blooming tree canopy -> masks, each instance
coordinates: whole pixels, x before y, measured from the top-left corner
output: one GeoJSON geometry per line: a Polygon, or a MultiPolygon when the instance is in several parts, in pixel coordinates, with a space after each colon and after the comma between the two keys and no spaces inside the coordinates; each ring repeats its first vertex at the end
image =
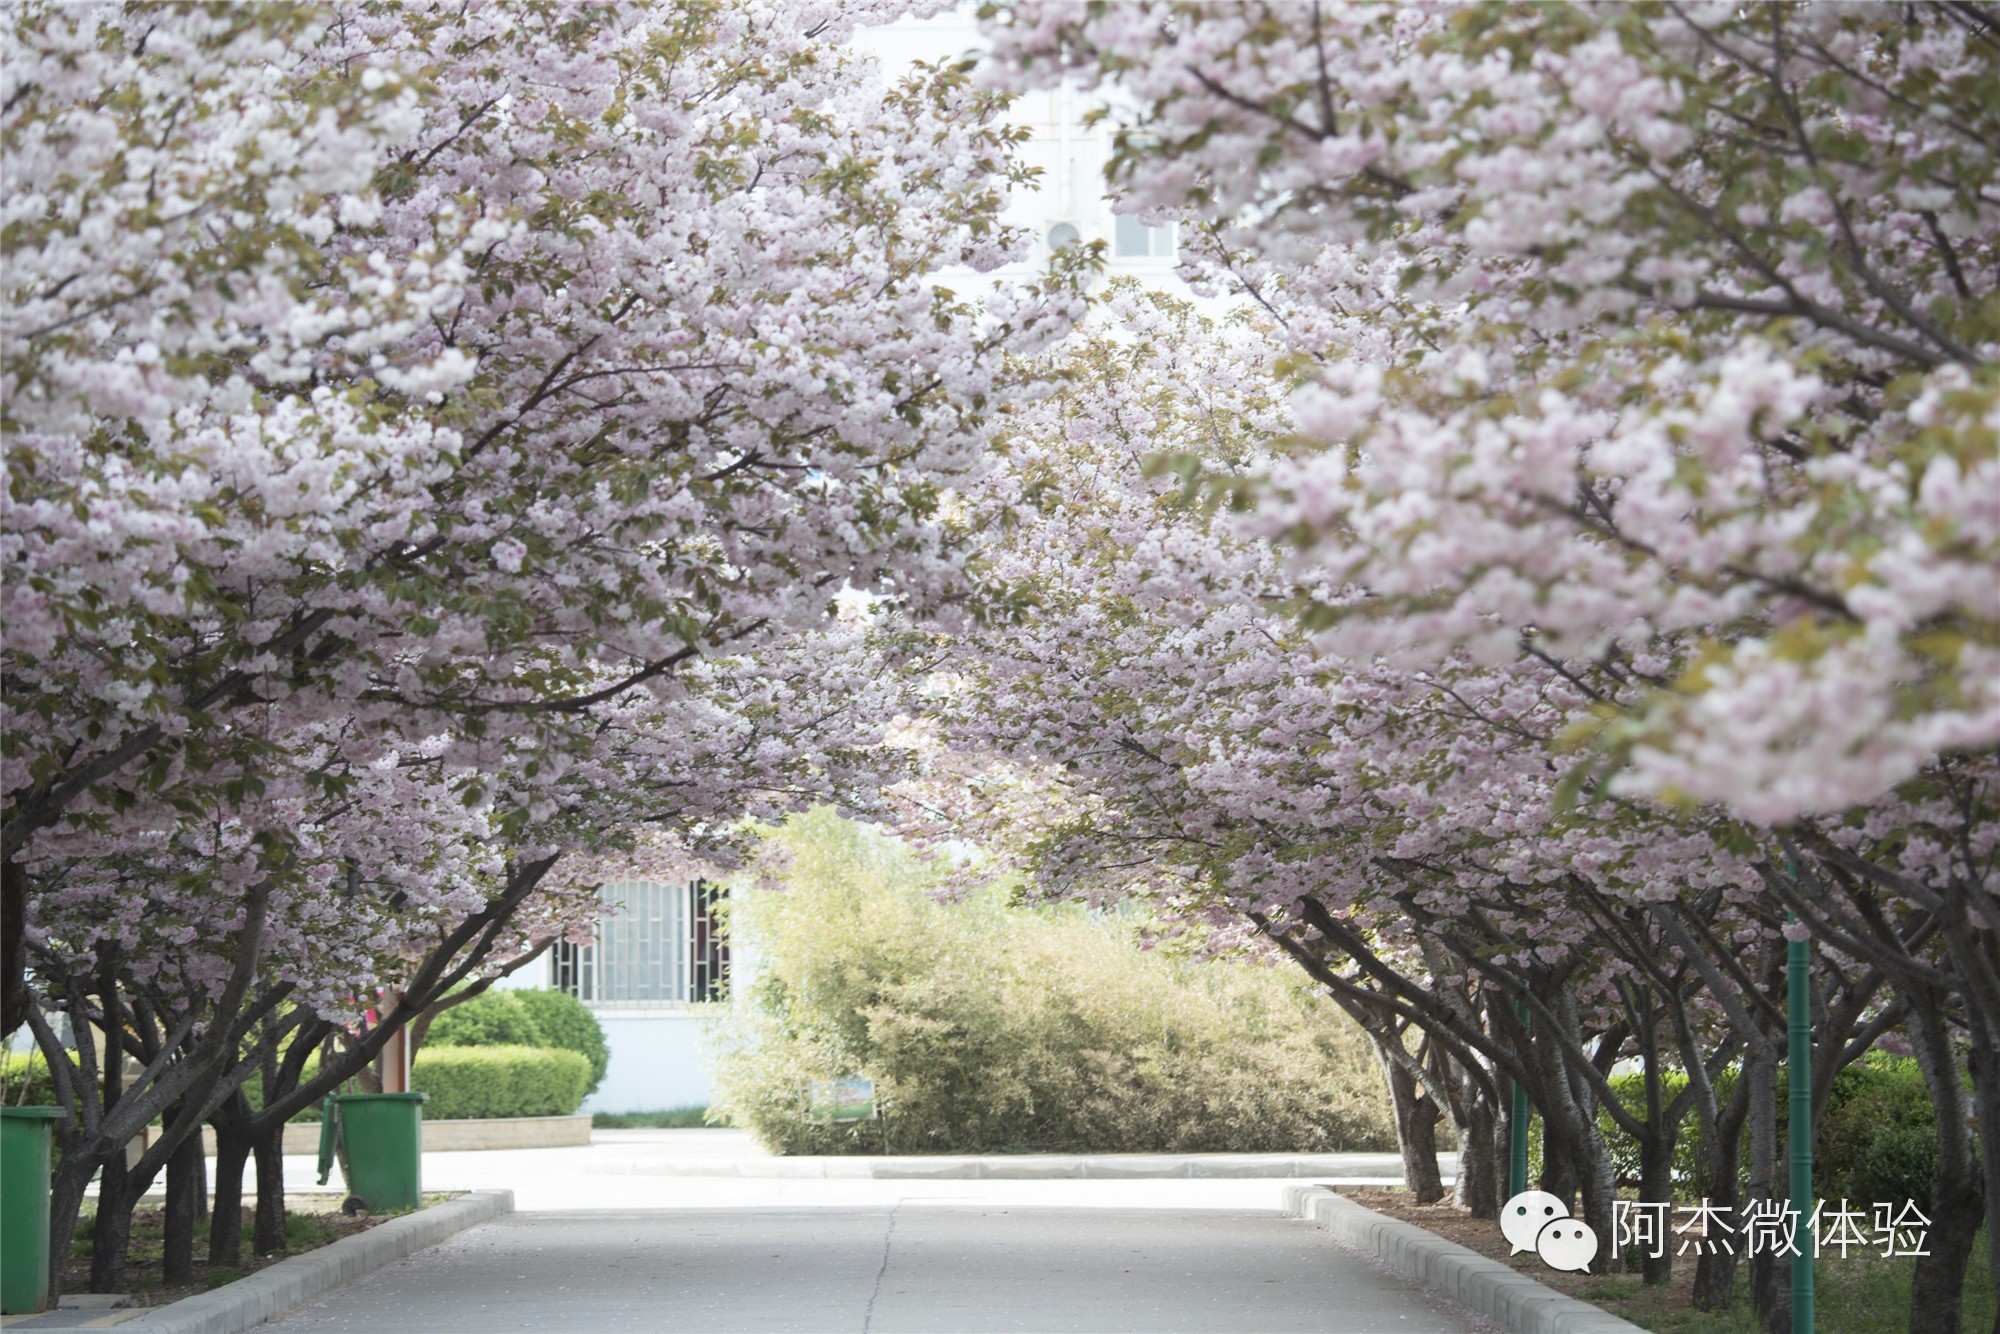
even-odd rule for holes
{"type": "MultiPolygon", "coordinates": [[[[1068,299],[998,302],[986,313],[920,280],[947,264],[991,268],[1010,241],[995,219],[1011,135],[991,120],[996,101],[953,70],[925,71],[890,89],[838,42],[866,11],[844,6],[595,5],[561,16],[519,7],[410,4],[365,9],[16,7],[5,70],[7,494],[4,507],[9,1023],[18,1019],[24,847],[59,824],[110,833],[158,813],[226,819],[274,754],[319,728],[344,762],[296,771],[322,789],[394,749],[441,736],[462,797],[518,831],[559,765],[532,759],[502,773],[478,768],[496,736],[551,754],[595,744],[588,709],[637,689],[667,701],[681,665],[816,621],[843,583],[926,602],[947,595],[952,574],[930,519],[941,485],[982,465],[980,423],[1002,346],[1061,328],[1068,299]]],[[[258,831],[281,852],[289,821],[258,831]]]]}
{"type": "MultiPolygon", "coordinates": [[[[1267,371],[1275,349],[1252,320],[1206,320],[1178,302],[1115,294],[1103,312],[1104,332],[1055,353],[1052,394],[1011,414],[998,445],[1006,464],[975,493],[966,525],[985,534],[973,569],[999,595],[1031,599],[1020,618],[957,636],[915,700],[936,732],[923,781],[905,791],[919,833],[975,839],[1029,865],[1043,891],[1103,901],[1138,893],[1199,930],[1209,949],[1234,945],[1250,923],[1307,967],[1451,1113],[1470,1146],[1461,1183],[1491,1196],[1501,1074],[1530,1083],[1552,1114],[1564,1067],[1590,1072],[1601,1093],[1610,1058],[1629,1041],[1645,1051],[1696,1049],[1696,1063],[1741,1045],[1695,997],[1704,981],[1654,909],[1733,954],[1783,946],[1754,860],[1731,850],[1745,833],[1639,805],[1571,812],[1554,800],[1570,766],[1555,740],[1595,705],[1588,686],[1537,660],[1483,667],[1461,653],[1422,671],[1324,655],[1297,623],[1281,554],[1182,492],[1178,479],[1149,465],[1167,454],[1242,473],[1289,433],[1288,402],[1267,371]],[[1530,1003],[1557,1068],[1528,1065],[1510,997],[1530,1003]],[[1400,1039],[1413,1023],[1441,1055],[1428,1065],[1400,1039]]],[[[1595,1135],[1589,1111],[1567,1118],[1564,1135],[1595,1135]]],[[[1593,1209],[1609,1210],[1609,1176],[1591,1183],[1593,1209]]],[[[1653,1130],[1621,1109],[1635,1135],[1653,1130]]]]}
{"type": "Polygon", "coordinates": [[[1778,821],[1868,801],[1944,752],[1989,748],[2000,735],[2000,605],[1990,576],[2000,552],[1995,252],[2000,99],[1990,27],[1954,5],[1424,7],[1025,4],[994,25],[1004,82],[1023,87],[1064,76],[1116,83],[1124,107],[1115,177],[1129,207],[1181,212],[1200,274],[1267,303],[1301,343],[1297,430],[1308,448],[1271,470],[1250,501],[1256,530],[1288,541],[1307,587],[1365,587],[1368,598],[1321,606],[1324,643],[1343,652],[1431,655],[1462,645],[1493,661],[1521,648],[1614,663],[1648,687],[1594,725],[1612,785],[1778,821]]]}
{"type": "Polygon", "coordinates": [[[997,219],[1017,137],[959,67],[920,68],[893,86],[845,42],[855,25],[901,11],[867,4],[446,5],[14,6],[0,75],[5,267],[0,397],[9,478],[0,518],[5,575],[4,822],[6,1027],[30,1017],[29,958],[48,1001],[116,1029],[142,1009],[147,1081],[117,1105],[83,1110],[76,1170],[170,1102],[169,1134],[130,1179],[143,1181],[245,1072],[249,1036],[340,1022],[375,979],[419,983],[414,1008],[529,935],[571,928],[590,895],[587,868],[551,875],[563,857],[628,848],[640,829],[706,846],[734,820],[866,787],[886,701],[864,632],[833,617],[843,589],[949,615],[959,579],[936,514],[945,489],[979,476],[1004,356],[1062,332],[1075,307],[1066,279],[976,302],[926,280],[944,268],[993,269],[1017,242],[997,219]]]}
{"type": "MultiPolygon", "coordinates": [[[[1949,1031],[1968,1039],[1986,1125],[2000,1123],[1995,874],[2000,454],[1995,429],[1996,33],[1976,6],[989,5],[997,85],[1104,84],[1119,147],[1110,175],[1126,209],[1181,224],[1184,275],[1258,310],[1277,349],[1266,369],[1291,410],[1283,441],[1246,464],[1162,431],[1156,452],[1281,560],[1283,576],[1253,596],[1289,608],[1327,660],[1316,689],[1338,697],[1386,677],[1382,722],[1334,773],[1407,773],[1381,828],[1418,816],[1413,841],[1454,892],[1427,905],[1405,892],[1381,920],[1355,895],[1332,935],[1405,923],[1445,947],[1472,924],[1496,958],[1522,959],[1489,896],[1514,899],[1543,948],[1632,965],[1677,952],[1713,994],[1752,1067],[1768,1057],[1767,1002],[1736,954],[1772,940],[1778,910],[1797,913],[1861,1048],[1903,1008],[1944,1125],[1966,1123],[1949,1031]],[[1396,761],[1417,687],[1441,693],[1462,719],[1396,761]],[[1508,881],[1588,892],[1525,900],[1508,881]]],[[[1912,1302],[1917,1324],[1956,1320],[1957,1274],[1927,1264],[1912,1302]]],[[[1254,790],[1261,805],[1184,834],[1233,831],[1314,793],[1283,778],[1254,790]]],[[[1940,1175],[1939,1205],[1968,1240],[1983,1192],[1940,1175]]],[[[1319,747],[1326,715],[1299,704],[1296,751],[1319,747]]],[[[1825,1031],[1816,1083],[1853,1050],[1825,1031]]],[[[1338,816],[1366,798],[1351,778],[1338,816]]]]}

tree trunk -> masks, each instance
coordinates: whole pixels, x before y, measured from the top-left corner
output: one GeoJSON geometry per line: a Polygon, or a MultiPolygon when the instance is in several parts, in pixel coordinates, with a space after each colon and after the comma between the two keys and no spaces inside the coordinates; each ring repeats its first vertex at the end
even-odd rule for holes
{"type": "MultiPolygon", "coordinates": [[[[1675,1144],[1674,1136],[1655,1123],[1648,1128],[1653,1131],[1641,1144],[1641,1176],[1638,1199],[1641,1204],[1665,1204],[1670,1219],[1672,1203],[1672,1161],[1675,1144]]],[[[1671,1281],[1674,1247],[1670,1244],[1660,1244],[1656,1253],[1650,1250],[1641,1257],[1642,1283],[1649,1286],[1663,1286],[1671,1281]]]]}
{"type": "MultiPolygon", "coordinates": [[[[1748,1126],[1750,1138],[1750,1165],[1747,1195],[1751,1201],[1768,1201],[1781,1198],[1776,1185],[1777,1141],[1776,1050],[1761,1042],[1746,1053],[1743,1077],[1748,1083],[1748,1126]]],[[[1751,1258],[1750,1268],[1753,1309],[1766,1334],[1789,1334],[1791,1324],[1788,1256],[1775,1255],[1766,1247],[1751,1258]]]]}
{"type": "Polygon", "coordinates": [[[1910,1318],[1912,1330],[1957,1330],[1960,1326],[1963,1287],[1977,1231],[1985,1210],[1983,1175],[1969,1125],[1970,1115],[1953,1052],[1945,1012],[1945,997],[1929,988],[1913,983],[1902,988],[1912,1008],[1905,1030],[1937,1111],[1939,1146],[1938,1178],[1930,1215],[1929,1254],[1916,1259],[1912,1283],[1910,1318]]]}
{"type": "Polygon", "coordinates": [[[1534,1187],[1558,1198],[1571,1213],[1575,1213],[1579,1185],[1573,1156],[1568,1147],[1568,1138],[1560,1125],[1546,1115],[1542,1119],[1542,1170],[1534,1187]]]}
{"type": "Polygon", "coordinates": [[[29,892],[29,874],[15,858],[18,848],[7,848],[0,856],[0,1037],[9,1036],[27,1020],[28,1007],[33,1003],[26,979],[26,951],[25,930],[29,892]]]}
{"type": "Polygon", "coordinates": [[[1739,1231],[1728,1238],[1728,1248],[1708,1250],[1698,1258],[1691,1302],[1700,1310],[1723,1310],[1734,1304],[1734,1286],[1744,1240],[1741,1228],[1743,1194],[1740,1181],[1742,1137],[1753,1091],[1743,1086],[1740,1080],[1727,1107],[1721,1109],[1713,1125],[1702,1126],[1706,1153],[1702,1168],[1703,1194],[1723,1212],[1721,1216],[1739,1231]]]}
{"type": "MultiPolygon", "coordinates": [[[[162,1278],[166,1284],[182,1284],[192,1281],[196,1224],[202,1212],[205,1194],[206,1164],[200,1131],[198,1126],[173,1153],[166,1170],[166,1197],[163,1233],[162,1278]]],[[[187,1108],[185,1114],[192,1115],[195,1109],[187,1108]]]]}
{"type": "Polygon", "coordinates": [[[1494,1107],[1471,1090],[1471,1081],[1467,1081],[1466,1111],[1464,1123],[1460,1128],[1459,1168],[1454,1188],[1454,1199],[1474,1217],[1497,1220],[1502,1202],[1501,1171],[1496,1132],[1499,1117],[1494,1107]]]}
{"type": "MultiPolygon", "coordinates": [[[[1615,1169],[1605,1145],[1593,1126],[1584,1140],[1587,1156],[1580,1186],[1585,1220],[1603,1237],[1614,1236],[1614,1217],[1617,1194],[1615,1169]]],[[[1624,1267],[1614,1248],[1601,1272],[1619,1272],[1624,1267]]]]}
{"type": "Polygon", "coordinates": [[[257,1192],[252,1244],[256,1255],[267,1256],[284,1250],[286,1245],[285,1224],[283,1145],[283,1124],[279,1123],[271,1131],[256,1137],[253,1143],[257,1192]]]}
{"type": "Polygon", "coordinates": [[[1511,1190],[1512,1106],[1511,1090],[1507,1091],[1501,1104],[1494,1109],[1491,1151],[1495,1177],[1495,1193],[1503,1205],[1511,1190]]]}
{"type": "MultiPolygon", "coordinates": [[[[1986,1215],[1988,1250],[1987,1263],[1991,1272],[2000,1274],[2000,1146],[1994,1142],[1994,1128],[2000,1127],[2000,1050],[2000,1036],[1992,1032],[1990,1015],[1983,1023],[1975,1010],[1972,1016],[1973,1041],[1969,1055],[1974,1082],[1974,1114],[1968,1121],[1986,1129],[1985,1134],[1967,1135],[1983,1170],[1980,1182],[1984,1197],[1982,1202],[1986,1215]]],[[[2000,1334],[2000,1311],[1995,1311],[1994,1332],[2000,1334]]]]}
{"type": "Polygon", "coordinates": [[[50,1281],[49,1298],[52,1308],[62,1294],[64,1273],[71,1243],[77,1230],[81,1206],[89,1181],[96,1171],[96,1165],[81,1147],[67,1144],[63,1148],[62,1161],[53,1175],[51,1185],[50,1228],[50,1281]]]}
{"type": "Polygon", "coordinates": [[[1547,1039],[1530,1038],[1528,1060],[1533,1063],[1543,1088],[1552,1092],[1539,1099],[1531,1097],[1531,1104],[1541,1113],[1542,1155],[1541,1172],[1535,1188],[1558,1197],[1573,1216],[1576,1212],[1579,1186],[1578,1158],[1570,1142],[1574,1107],[1558,1108],[1558,1099],[1567,1104],[1567,1085],[1560,1068],[1562,1057],[1547,1039]]]}
{"type": "Polygon", "coordinates": [[[1930,1214],[1932,1225],[1928,1247],[1930,1254],[1916,1259],[1911,1292],[1910,1323],[1911,1330],[1955,1330],[1960,1328],[1963,1282],[1970,1265],[1977,1230],[1984,1217],[1984,1184],[1976,1175],[1953,1180],[1941,1169],[1938,1189],[1930,1214]]]}
{"type": "Polygon", "coordinates": [[[1722,1161],[1718,1152],[1707,1175],[1705,1197],[1716,1209],[1720,1218],[1739,1231],[1722,1239],[1727,1245],[1706,1247],[1698,1258],[1691,1300],[1696,1309],[1706,1311],[1724,1310],[1733,1305],[1735,1280],[1743,1238],[1740,1231],[1741,1201],[1735,1155],[1740,1146],[1740,1134],[1725,1136],[1730,1155],[1726,1175],[1716,1169],[1722,1161]]]}
{"type": "MultiPolygon", "coordinates": [[[[1530,1043],[1550,1105],[1543,1107],[1545,1180],[1555,1179],[1581,1197],[1583,1218],[1601,1238],[1614,1237],[1613,1215],[1616,1196],[1616,1172],[1596,1120],[1594,1100],[1589,1096],[1588,1086],[1572,1080],[1565,1051],[1557,1041],[1539,1035],[1530,1043]],[[1558,1161],[1567,1165],[1553,1177],[1547,1167],[1558,1161]]],[[[1557,1011],[1574,1041],[1576,1023],[1573,1003],[1566,994],[1559,997],[1557,1011]]],[[[1603,1272],[1619,1272],[1623,1264],[1614,1247],[1610,1248],[1603,1272]]],[[[1551,1189],[1568,1203],[1570,1197],[1551,1189]]]]}
{"type": "Polygon", "coordinates": [[[244,1173],[251,1151],[247,1103],[239,1091],[218,1114],[214,1122],[217,1139],[217,1160],[212,1202],[208,1260],[211,1267],[235,1267],[242,1263],[242,1208],[244,1173]]]}
{"type": "MultiPolygon", "coordinates": [[[[132,1210],[145,1185],[132,1190],[127,1161],[127,1145],[113,1141],[102,1161],[93,1234],[90,1291],[94,1293],[123,1292],[129,1247],[132,1210]]],[[[102,1117],[108,1120],[124,1096],[124,1062],[123,1033],[116,1024],[107,1023],[100,1071],[102,1117]]],[[[110,1000],[116,993],[111,959],[100,954],[100,991],[107,1012],[114,1010],[110,1000]]]]}
{"type": "Polygon", "coordinates": [[[90,1291],[94,1293],[120,1293],[125,1291],[133,1210],[147,1183],[135,1181],[126,1168],[125,1154],[121,1147],[104,1162],[100,1179],[96,1215],[92,1231],[90,1291]]]}
{"type": "Polygon", "coordinates": [[[1395,1035],[1374,1037],[1378,1058],[1389,1087],[1406,1185],[1418,1204],[1431,1204],[1445,1197],[1436,1151],[1435,1128],[1441,1113],[1436,1101],[1425,1096],[1412,1070],[1389,1054],[1385,1043],[1400,1040],[1395,1035]]]}

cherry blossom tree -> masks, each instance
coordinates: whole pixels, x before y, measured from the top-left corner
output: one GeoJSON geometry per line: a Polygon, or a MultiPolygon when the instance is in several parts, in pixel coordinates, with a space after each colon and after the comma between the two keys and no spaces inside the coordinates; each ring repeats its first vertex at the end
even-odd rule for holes
{"type": "MultiPolygon", "coordinates": [[[[383,8],[179,10],[23,6],[10,11],[4,141],[11,192],[7,228],[6,776],[7,1024],[22,1016],[23,849],[56,826],[107,827],[121,810],[240,780],[297,730],[339,722],[356,761],[390,736],[530,737],[546,751],[589,745],[588,706],[663,682],[688,661],[815,621],[844,583],[923,602],[948,595],[952,572],[931,519],[941,484],[982,466],[980,423],[1003,347],[1060,330],[1071,304],[1061,292],[971,304],[922,279],[954,263],[990,269],[1012,244],[996,217],[1012,135],[992,120],[999,100],[944,68],[887,88],[840,41],[865,8],[594,5],[557,21],[537,10],[416,4],[383,8]]],[[[532,770],[519,781],[466,787],[507,821],[534,805],[532,770]]]]}
{"type": "MultiPolygon", "coordinates": [[[[1247,532],[1282,543],[1304,624],[1331,653],[1435,673],[1455,658],[1508,671],[1539,663],[1589,700],[1562,730],[1553,810],[1604,799],[1679,811],[1737,848],[1768,906],[1795,912],[1823,955],[1887,981],[1920,1028],[1941,1119],[1962,1120],[1956,1075],[1936,1067],[1957,1032],[1983,1100],[1994,1097],[1994,763],[1998,458],[1994,446],[1994,24],[1974,5],[1386,7],[994,5],[995,82],[1020,88],[1066,78],[1112,85],[1121,149],[1112,174],[1128,208],[1180,220],[1196,282],[1256,304],[1292,351],[1293,448],[1249,477],[1186,460],[1186,471],[1240,508],[1247,532]]],[[[1956,1320],[1958,1286],[1948,1263],[1920,1272],[1911,1317],[1921,1328],[1956,1320]]],[[[2000,1202],[1995,1177],[1968,1195],[1960,1173],[1948,1232],[1965,1239],[1968,1198],[2000,1202]]]]}
{"type": "MultiPolygon", "coordinates": [[[[1753,1048],[1768,1074],[1774,1028],[1736,1014],[1774,1005],[1776,974],[1741,975],[1741,958],[1782,959],[1782,916],[1765,889],[1777,839],[1726,817],[1613,797],[1581,806],[1558,799],[1582,756],[1562,739],[1621,685],[1610,674],[1536,657],[1485,667],[1461,652],[1417,669],[1323,653],[1299,625],[1297,592],[1281,553],[1184,489],[1163,457],[1246,478],[1291,431],[1283,385],[1269,373],[1286,349],[1263,318],[1208,320],[1173,302],[1113,293],[1100,336],[1066,345],[1052,357],[1052,394],[1011,414],[998,444],[1005,463],[977,492],[964,523],[985,535],[973,568],[999,606],[1020,608],[919,658],[929,774],[908,796],[920,831],[973,839],[1028,862],[1044,892],[1106,900],[1136,893],[1227,943],[1246,922],[1320,981],[1376,1038],[1390,1072],[1413,1187],[1441,1192],[1427,1122],[1448,1116],[1464,1150],[1459,1192],[1481,1212],[1495,1210],[1507,1083],[1526,1085],[1546,1124],[1551,1186],[1583,1193],[1588,1213],[1609,1228],[1614,1169],[1597,1127],[1600,1110],[1641,1146],[1643,1195],[1665,1200],[1674,1140],[1692,1117],[1711,1149],[1712,1198],[1732,1205],[1753,1080],[1716,1094],[1718,1074],[1753,1048]],[[1630,1108],[1612,1096],[1610,1068],[1626,1056],[1644,1060],[1657,1098],[1664,1055],[1700,1077],[1677,1097],[1630,1108]],[[1732,1011],[1704,995],[1726,968],[1743,999],[1732,1011]]],[[[1820,960],[1828,1010],[1816,1079],[1828,1080],[1899,1019],[1878,970],[1833,953],[1820,960]]],[[[1698,1285],[1713,1305],[1727,1301],[1735,1263],[1705,1259],[1698,1285]]],[[[1758,1161],[1751,1198],[1771,1198],[1769,1117],[1758,1161]]]]}
{"type": "MultiPolygon", "coordinates": [[[[133,836],[116,855],[78,835],[75,857],[35,866],[37,928],[30,934],[44,1006],[67,1015],[79,1042],[69,1056],[39,1008],[30,1013],[67,1109],[54,1216],[66,1226],[94,1169],[103,1164],[91,1286],[114,1291],[121,1281],[130,1208],[207,1119],[217,1122],[220,1142],[211,1261],[234,1262],[243,1167],[254,1149],[258,1178],[257,1245],[263,1251],[283,1242],[281,1128],[291,1116],[366,1067],[387,1037],[461,985],[478,989],[596,917],[595,890],[609,865],[658,868],[725,861],[745,817],[770,819],[829,798],[866,811],[882,764],[898,762],[878,746],[894,700],[864,626],[849,626],[738,657],[705,659],[676,674],[672,699],[622,697],[592,710],[606,737],[593,756],[543,786],[539,813],[528,826],[503,835],[489,809],[464,804],[462,775],[439,762],[452,748],[438,740],[363,765],[333,804],[267,763],[263,804],[236,806],[240,824],[214,823],[212,843],[185,820],[150,841],[133,836]],[[276,873],[261,864],[248,828],[283,818],[293,822],[292,860],[276,873]],[[163,1112],[166,1130],[129,1169],[123,1145],[163,1112]],[[237,897],[214,892],[234,862],[250,886],[237,897]],[[129,1056],[143,1066],[137,1083],[107,1082],[129,1056]],[[258,1077],[261,1105],[249,1106],[240,1086],[258,1077]],[[136,898],[144,885],[144,914],[118,911],[136,898]]],[[[339,762],[331,746],[297,756],[301,765],[339,762]]],[[[490,767],[519,773],[525,757],[494,753],[490,767]]]]}
{"type": "MultiPolygon", "coordinates": [[[[649,827],[709,844],[736,820],[867,789],[858,761],[881,724],[859,632],[828,628],[843,588],[947,615],[958,578],[937,513],[944,488],[978,475],[1004,353],[1061,333],[1075,308],[1068,279],[974,303],[925,280],[948,266],[991,269],[1016,243],[997,218],[1015,136],[959,68],[922,69],[892,88],[842,42],[869,5],[608,4],[569,11],[418,3],[383,6],[187,8],[27,5],[9,10],[0,132],[5,161],[4,510],[5,1026],[27,1019],[60,1065],[47,1005],[102,1023],[110,1047],[65,1070],[67,1197],[157,1112],[167,1133],[110,1192],[132,1198],[258,1068],[272,1076],[245,1134],[266,1145],[283,1119],[369,1061],[388,1034],[442,995],[577,921],[588,878],[547,879],[567,856],[612,853],[649,827]],[[395,982],[402,999],[305,1079],[304,1056],[345,1025],[375,982],[395,982]],[[146,1073],[122,1088],[127,1024],[146,1073]]],[[[111,1207],[101,1280],[123,1261],[111,1207]]]]}

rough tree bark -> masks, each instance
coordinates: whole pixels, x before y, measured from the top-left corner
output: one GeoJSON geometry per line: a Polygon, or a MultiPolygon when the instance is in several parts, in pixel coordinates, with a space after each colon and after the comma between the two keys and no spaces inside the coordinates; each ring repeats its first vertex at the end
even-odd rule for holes
{"type": "MultiPolygon", "coordinates": [[[[1641,1145],[1641,1171],[1638,1200],[1642,1205],[1664,1204],[1670,1216],[1672,1205],[1672,1163],[1676,1138],[1663,1134],[1655,1134],[1648,1137],[1641,1145]]],[[[1671,1281],[1674,1247],[1662,1244],[1656,1251],[1648,1250],[1641,1258],[1642,1283],[1651,1286],[1663,1286],[1671,1281]]]]}
{"type": "MultiPolygon", "coordinates": [[[[1749,1090],[1739,1080],[1728,1105],[1701,1112],[1706,1150],[1702,1167],[1702,1193],[1734,1226],[1741,1216],[1742,1196],[1740,1180],[1742,1134],[1748,1110],[1749,1090]]],[[[1706,1249],[1698,1259],[1691,1301],[1697,1310],[1711,1311],[1725,1309],[1733,1304],[1735,1281],[1743,1239],[1740,1234],[1729,1238],[1729,1246],[1706,1249]]]]}
{"type": "Polygon", "coordinates": [[[213,1187],[208,1260],[211,1266],[238,1266],[242,1259],[244,1174],[252,1149],[249,1103],[239,1088],[212,1118],[217,1140],[216,1172],[213,1187]]]}
{"type": "MultiPolygon", "coordinates": [[[[203,1210],[206,1178],[206,1164],[199,1128],[187,1136],[167,1163],[162,1258],[162,1280],[168,1284],[189,1283],[193,1277],[196,1224],[203,1210]]],[[[174,1116],[195,1115],[197,1110],[184,1105],[174,1110],[174,1116]]]]}
{"type": "MultiPolygon", "coordinates": [[[[1776,1045],[1759,1043],[1746,1056],[1743,1079],[1748,1089],[1748,1125],[1750,1137],[1750,1163],[1747,1195],[1750,1201],[1769,1201],[1780,1198],[1777,1187],[1776,1045]]],[[[1769,1248],[1762,1248],[1750,1260],[1753,1309],[1766,1334],[1788,1334],[1791,1324],[1788,1262],[1769,1248]]]]}
{"type": "Polygon", "coordinates": [[[25,1022],[32,999],[26,980],[26,943],[25,930],[30,877],[14,856],[19,849],[9,844],[0,863],[0,1036],[9,1036],[25,1022]]]}
{"type": "Polygon", "coordinates": [[[259,1256],[273,1254],[284,1249],[286,1244],[284,1199],[285,1183],[283,1157],[283,1125],[281,1121],[275,1128],[258,1133],[253,1141],[257,1197],[253,1225],[252,1247],[259,1256]]]}
{"type": "MultiPolygon", "coordinates": [[[[1602,1237],[1612,1236],[1616,1181],[1615,1169],[1597,1123],[1595,1101],[1579,1073],[1569,1068],[1566,1046],[1574,1048],[1578,1025],[1573,999],[1565,988],[1557,996],[1553,1015],[1570,1041],[1562,1045],[1539,1024],[1530,1042],[1530,1054],[1540,1067],[1547,1103],[1541,1108],[1545,1131],[1545,1159],[1548,1145],[1554,1142],[1572,1174],[1573,1188],[1581,1200],[1583,1218],[1602,1237]]],[[[1614,1249],[1606,1262],[1605,1272],[1615,1272],[1623,1266],[1614,1249]]]]}
{"type": "Polygon", "coordinates": [[[1438,1165],[1435,1130],[1442,1113],[1436,1101],[1426,1096],[1413,1073],[1384,1049],[1384,1042],[1400,1041],[1398,1034],[1370,1034],[1390,1092],[1406,1186],[1419,1204],[1432,1204],[1446,1195],[1438,1165]]]}
{"type": "Polygon", "coordinates": [[[1502,1169],[1496,1134],[1499,1119],[1498,1110],[1467,1082],[1467,1096],[1460,1132],[1459,1169],[1454,1188],[1454,1200],[1474,1217],[1497,1220],[1503,1199],[1501,1177],[1502,1169]]]}
{"type": "Polygon", "coordinates": [[[1897,988],[1911,1004],[1905,1032],[1938,1110],[1939,1160],[1937,1184],[1930,1214],[1932,1225],[1927,1255],[1916,1259],[1911,1292],[1910,1325],[1911,1330],[1957,1330],[1960,1326],[1963,1287],[1977,1231],[1986,1206],[1984,1180],[1970,1126],[1970,1113],[1950,1039],[1945,996],[1936,989],[1908,980],[1897,988]]]}

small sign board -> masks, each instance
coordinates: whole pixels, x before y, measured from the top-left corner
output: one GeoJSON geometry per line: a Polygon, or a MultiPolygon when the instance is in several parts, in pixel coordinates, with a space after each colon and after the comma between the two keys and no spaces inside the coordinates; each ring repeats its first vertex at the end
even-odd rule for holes
{"type": "Polygon", "coordinates": [[[837,1122],[873,1119],[877,1114],[873,1080],[862,1077],[845,1077],[834,1079],[816,1079],[808,1081],[808,1112],[811,1119],[837,1122]]]}

